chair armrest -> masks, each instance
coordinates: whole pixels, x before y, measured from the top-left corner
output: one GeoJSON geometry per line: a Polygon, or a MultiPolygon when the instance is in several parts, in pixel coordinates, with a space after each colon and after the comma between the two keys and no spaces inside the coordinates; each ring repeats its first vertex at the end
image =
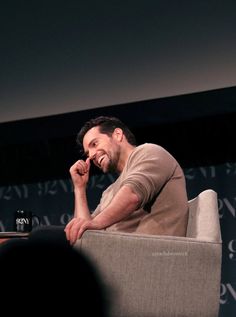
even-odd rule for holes
{"type": "Polygon", "coordinates": [[[170,317],[177,316],[215,317],[218,316],[221,268],[221,243],[201,241],[192,238],[146,235],[101,231],[93,231],[87,230],[74,246],[88,256],[99,270],[106,285],[110,290],[112,305],[111,316],[142,317],[151,316],[170,317]]]}

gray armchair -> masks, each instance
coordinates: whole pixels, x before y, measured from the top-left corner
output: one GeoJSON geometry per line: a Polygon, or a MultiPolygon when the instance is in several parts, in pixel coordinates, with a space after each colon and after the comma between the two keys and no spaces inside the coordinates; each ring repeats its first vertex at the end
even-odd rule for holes
{"type": "Polygon", "coordinates": [[[159,236],[100,231],[86,231],[73,247],[87,254],[99,271],[108,290],[111,303],[111,317],[212,317],[218,317],[221,270],[221,260],[222,248],[217,199],[217,193],[210,189],[202,192],[195,198],[189,201],[189,219],[187,233],[187,237],[159,236]]]}

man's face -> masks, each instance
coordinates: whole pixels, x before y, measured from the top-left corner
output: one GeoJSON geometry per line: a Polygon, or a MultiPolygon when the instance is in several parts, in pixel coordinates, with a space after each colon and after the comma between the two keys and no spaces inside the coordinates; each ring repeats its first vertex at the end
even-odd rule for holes
{"type": "Polygon", "coordinates": [[[110,172],[117,171],[117,165],[119,160],[120,154],[120,146],[115,137],[114,136],[114,132],[111,137],[106,134],[99,133],[99,127],[92,127],[85,135],[83,141],[83,145],[85,154],[92,160],[94,164],[98,167],[105,173],[110,172]]]}

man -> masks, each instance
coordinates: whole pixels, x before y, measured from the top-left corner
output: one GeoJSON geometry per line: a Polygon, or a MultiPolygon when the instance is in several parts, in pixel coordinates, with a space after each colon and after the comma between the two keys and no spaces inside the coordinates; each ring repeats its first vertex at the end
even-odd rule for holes
{"type": "Polygon", "coordinates": [[[77,142],[82,145],[87,158],[86,160],[78,160],[70,169],[70,173],[74,187],[75,205],[74,218],[65,226],[66,238],[73,244],[80,238],[86,229],[101,229],[128,232],[163,235],[185,236],[186,232],[188,213],[188,206],[185,179],[182,169],[172,155],[159,145],[147,143],[137,146],[134,136],[124,123],[117,118],[100,116],[85,123],[78,135],[77,142]],[[88,182],[91,163],[92,162],[105,173],[116,171],[119,175],[116,181],[107,188],[103,193],[100,203],[92,214],[89,211],[86,194],[86,186],[88,182]]]}

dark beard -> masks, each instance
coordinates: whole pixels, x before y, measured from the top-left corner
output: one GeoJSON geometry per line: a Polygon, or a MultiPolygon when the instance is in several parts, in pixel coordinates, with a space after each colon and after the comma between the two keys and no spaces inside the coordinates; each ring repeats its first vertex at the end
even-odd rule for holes
{"type": "Polygon", "coordinates": [[[114,173],[115,172],[116,174],[117,171],[116,164],[113,164],[115,163],[110,161],[107,171],[107,173],[114,173]]]}
{"type": "Polygon", "coordinates": [[[109,159],[109,163],[107,171],[109,173],[114,173],[115,171],[115,173],[119,172],[117,170],[117,166],[119,159],[119,153],[116,153],[115,157],[113,159],[111,158],[109,159]]]}

